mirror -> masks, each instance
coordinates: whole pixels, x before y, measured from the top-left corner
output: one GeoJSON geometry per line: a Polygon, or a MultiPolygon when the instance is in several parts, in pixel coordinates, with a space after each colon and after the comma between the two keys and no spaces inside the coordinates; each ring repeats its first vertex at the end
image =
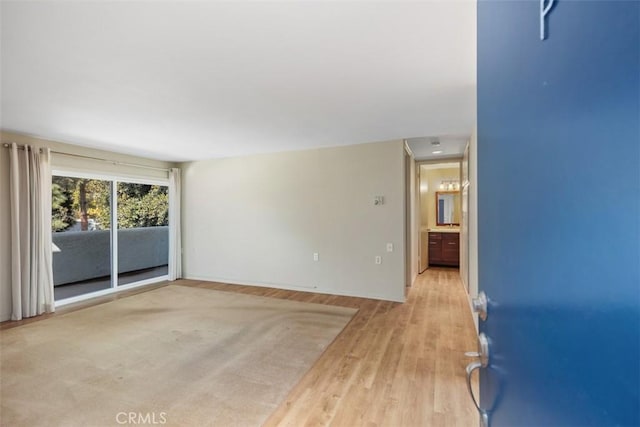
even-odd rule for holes
{"type": "Polygon", "coordinates": [[[460,225],[460,212],[461,208],[460,199],[460,191],[443,191],[441,192],[436,192],[436,221],[438,226],[449,225],[460,225]]]}

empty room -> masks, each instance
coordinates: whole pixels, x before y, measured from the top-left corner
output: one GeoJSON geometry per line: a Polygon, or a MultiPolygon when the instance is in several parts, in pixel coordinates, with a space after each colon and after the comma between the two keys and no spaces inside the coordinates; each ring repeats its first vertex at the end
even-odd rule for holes
{"type": "Polygon", "coordinates": [[[462,426],[640,426],[640,32],[640,2],[537,0],[511,1],[1,1],[0,10],[0,426],[462,426]]]}

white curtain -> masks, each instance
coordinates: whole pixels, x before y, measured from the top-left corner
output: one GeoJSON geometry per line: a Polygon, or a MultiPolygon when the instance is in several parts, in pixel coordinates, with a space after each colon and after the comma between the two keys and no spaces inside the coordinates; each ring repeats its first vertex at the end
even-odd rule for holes
{"type": "Polygon", "coordinates": [[[20,320],[25,317],[32,317],[47,312],[54,312],[52,259],[51,202],[51,180],[50,149],[39,150],[26,145],[21,151],[14,142],[10,148],[10,190],[11,236],[12,253],[11,258],[12,320],[20,320]]]}
{"type": "Polygon", "coordinates": [[[180,169],[176,168],[172,168],[169,172],[169,263],[168,270],[169,280],[173,281],[182,277],[182,261],[181,232],[181,176],[180,169]]]}

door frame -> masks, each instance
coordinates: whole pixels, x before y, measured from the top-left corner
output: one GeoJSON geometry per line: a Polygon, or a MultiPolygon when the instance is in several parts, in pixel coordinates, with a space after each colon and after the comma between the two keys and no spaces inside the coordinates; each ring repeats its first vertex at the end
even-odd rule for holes
{"type": "MultiPolygon", "coordinates": [[[[453,157],[449,157],[434,159],[420,160],[416,160],[415,164],[417,180],[416,204],[417,228],[417,237],[419,250],[418,255],[418,263],[420,262],[421,252],[425,246],[422,241],[422,198],[421,191],[419,191],[421,184],[421,178],[420,167],[424,165],[433,165],[443,163],[451,163],[455,162],[459,163],[460,172],[459,177],[461,183],[462,181],[462,163],[463,159],[462,156],[457,156],[453,157]]],[[[425,271],[429,268],[428,261],[428,245],[426,245],[426,250],[427,264],[425,271]]],[[[420,271],[420,265],[417,270],[420,271]]],[[[460,191],[462,191],[461,187],[460,191]]]]}
{"type": "Polygon", "coordinates": [[[417,219],[416,211],[417,207],[416,198],[416,162],[413,154],[405,139],[404,144],[403,160],[404,178],[403,205],[404,213],[404,249],[405,253],[404,264],[404,268],[405,296],[417,277],[419,268],[419,250],[418,246],[419,240],[415,238],[417,219]]]}

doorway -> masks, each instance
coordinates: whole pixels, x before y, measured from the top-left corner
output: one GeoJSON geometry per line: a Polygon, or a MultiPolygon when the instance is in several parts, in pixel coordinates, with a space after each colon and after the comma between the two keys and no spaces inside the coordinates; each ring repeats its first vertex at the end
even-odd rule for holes
{"type": "Polygon", "coordinates": [[[448,160],[418,162],[419,190],[419,213],[420,225],[419,230],[420,252],[420,261],[419,272],[423,273],[428,267],[436,267],[459,268],[461,258],[460,253],[461,243],[460,227],[462,223],[462,201],[461,184],[462,174],[461,169],[462,159],[450,159],[448,160]]]}

